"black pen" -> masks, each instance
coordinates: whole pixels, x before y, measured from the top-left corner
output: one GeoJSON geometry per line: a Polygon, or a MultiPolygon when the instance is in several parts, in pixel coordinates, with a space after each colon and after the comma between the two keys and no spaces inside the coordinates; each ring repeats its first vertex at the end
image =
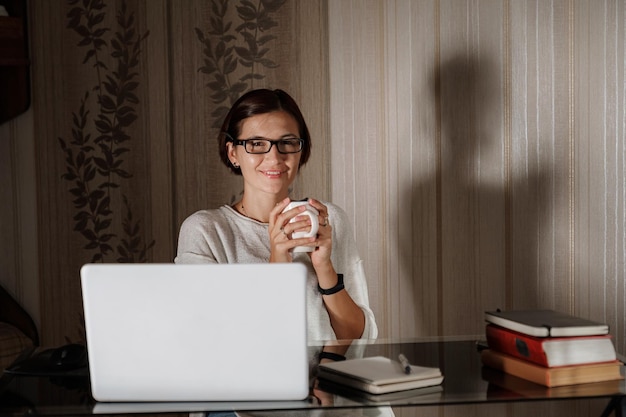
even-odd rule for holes
{"type": "Polygon", "coordinates": [[[411,373],[411,366],[407,358],[401,353],[400,353],[398,357],[400,363],[406,375],[411,373]]]}

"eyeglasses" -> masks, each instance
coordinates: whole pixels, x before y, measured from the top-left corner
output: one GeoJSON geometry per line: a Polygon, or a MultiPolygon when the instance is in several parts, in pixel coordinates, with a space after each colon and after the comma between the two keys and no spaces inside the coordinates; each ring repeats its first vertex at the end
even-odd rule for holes
{"type": "Polygon", "coordinates": [[[278,152],[282,154],[299,153],[303,149],[304,140],[300,138],[287,138],[285,139],[272,140],[266,139],[245,139],[241,140],[237,139],[232,139],[232,142],[236,145],[243,145],[247,153],[254,154],[264,154],[270,152],[272,146],[276,145],[278,152]]]}

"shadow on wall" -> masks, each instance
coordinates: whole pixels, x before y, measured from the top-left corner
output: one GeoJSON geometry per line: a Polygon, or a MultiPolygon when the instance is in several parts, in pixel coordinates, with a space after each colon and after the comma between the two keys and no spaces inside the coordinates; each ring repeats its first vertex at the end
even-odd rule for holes
{"type": "MultiPolygon", "coordinates": [[[[507,163],[504,98],[501,70],[486,57],[476,58],[459,55],[443,62],[427,82],[431,97],[417,101],[432,103],[440,124],[421,137],[411,139],[417,151],[412,160],[413,165],[428,164],[430,169],[406,180],[402,187],[405,196],[410,196],[411,209],[410,244],[406,242],[406,231],[398,230],[397,248],[400,258],[401,286],[412,292],[416,320],[412,332],[416,335],[446,335],[479,334],[484,331],[483,313],[486,309],[505,308],[530,308],[537,305],[541,288],[536,255],[540,249],[540,218],[546,211],[547,188],[541,185],[548,180],[543,164],[526,161],[507,163]],[[419,155],[421,149],[431,149],[430,156],[419,155]]],[[[526,138],[518,138],[518,145],[527,143],[526,138]]],[[[511,148],[517,146],[513,137],[511,148]]]]}

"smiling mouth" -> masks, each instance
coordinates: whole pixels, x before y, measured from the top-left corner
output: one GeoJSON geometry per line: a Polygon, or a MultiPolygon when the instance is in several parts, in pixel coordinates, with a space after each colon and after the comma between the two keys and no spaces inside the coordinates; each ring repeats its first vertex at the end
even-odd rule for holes
{"type": "Polygon", "coordinates": [[[282,175],[283,173],[283,171],[275,170],[266,170],[268,171],[263,171],[264,175],[268,176],[269,177],[278,177],[282,175]]]}

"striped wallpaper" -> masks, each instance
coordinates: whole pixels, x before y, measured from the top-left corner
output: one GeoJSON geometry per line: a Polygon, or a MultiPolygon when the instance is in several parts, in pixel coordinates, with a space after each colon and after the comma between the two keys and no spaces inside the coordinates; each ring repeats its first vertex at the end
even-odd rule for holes
{"type": "Polygon", "coordinates": [[[371,294],[384,336],[401,336],[477,334],[483,331],[482,311],[497,308],[553,308],[609,322],[619,349],[626,349],[625,318],[626,205],[625,179],[626,169],[625,6],[623,1],[509,1],[401,0],[397,1],[345,1],[329,3],[332,165],[332,198],[354,216],[355,229],[371,284],[371,294]]]}

